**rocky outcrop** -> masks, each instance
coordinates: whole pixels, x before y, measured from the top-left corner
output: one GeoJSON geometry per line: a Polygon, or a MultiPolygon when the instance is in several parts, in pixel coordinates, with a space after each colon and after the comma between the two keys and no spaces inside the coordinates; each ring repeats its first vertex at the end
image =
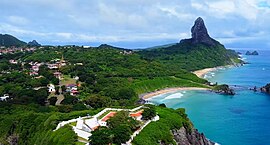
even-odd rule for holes
{"type": "Polygon", "coordinates": [[[31,47],[38,47],[42,45],[40,44],[35,40],[28,42],[28,44],[27,45],[31,47]]]}
{"type": "Polygon", "coordinates": [[[193,27],[191,28],[191,32],[192,38],[188,39],[184,39],[180,41],[180,43],[184,43],[187,42],[194,44],[205,44],[211,46],[215,46],[219,43],[218,42],[209,36],[207,29],[204,23],[204,20],[200,17],[198,18],[197,18],[195,22],[193,27]]]}
{"type": "Polygon", "coordinates": [[[256,51],[252,51],[254,52],[247,51],[245,55],[258,55],[260,54],[256,51]]]}
{"type": "Polygon", "coordinates": [[[229,87],[229,85],[224,84],[222,85],[218,85],[214,87],[213,91],[219,94],[230,95],[235,95],[235,93],[233,89],[229,87]]]}
{"type": "Polygon", "coordinates": [[[214,145],[215,143],[209,140],[205,137],[203,133],[199,133],[197,129],[192,129],[191,133],[190,131],[189,131],[184,127],[183,127],[178,130],[172,130],[173,135],[175,140],[177,144],[178,145],[214,145]]]}
{"type": "Polygon", "coordinates": [[[270,94],[270,83],[265,86],[259,89],[262,91],[262,92],[270,94]]]}

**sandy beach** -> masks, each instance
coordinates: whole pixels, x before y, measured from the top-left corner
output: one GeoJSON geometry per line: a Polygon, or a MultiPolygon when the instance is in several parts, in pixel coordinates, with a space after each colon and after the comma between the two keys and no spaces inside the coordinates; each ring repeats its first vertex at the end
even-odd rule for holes
{"type": "Polygon", "coordinates": [[[154,92],[146,93],[139,96],[144,99],[145,99],[145,100],[153,97],[159,95],[167,93],[169,93],[177,91],[181,91],[196,90],[210,90],[207,88],[191,87],[179,87],[177,88],[168,88],[160,90],[154,92]]]}
{"type": "Polygon", "coordinates": [[[193,73],[198,76],[198,77],[203,78],[205,74],[207,74],[209,72],[217,70],[219,67],[214,67],[216,68],[208,68],[200,70],[194,71],[193,73]]]}

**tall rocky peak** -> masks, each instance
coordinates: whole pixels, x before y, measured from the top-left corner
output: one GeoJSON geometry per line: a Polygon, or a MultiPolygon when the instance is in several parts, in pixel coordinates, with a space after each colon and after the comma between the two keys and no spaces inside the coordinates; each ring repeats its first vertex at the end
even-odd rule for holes
{"type": "Polygon", "coordinates": [[[34,46],[38,47],[42,45],[40,44],[35,40],[32,41],[28,42],[28,44],[26,45],[33,47],[34,46]]]}
{"type": "Polygon", "coordinates": [[[193,44],[199,44],[201,43],[212,46],[216,46],[217,42],[216,44],[217,41],[211,38],[208,33],[207,29],[204,23],[204,20],[200,17],[198,17],[195,22],[192,28],[191,27],[192,38],[188,39],[185,39],[180,41],[181,43],[184,42],[191,42],[193,44]]]}

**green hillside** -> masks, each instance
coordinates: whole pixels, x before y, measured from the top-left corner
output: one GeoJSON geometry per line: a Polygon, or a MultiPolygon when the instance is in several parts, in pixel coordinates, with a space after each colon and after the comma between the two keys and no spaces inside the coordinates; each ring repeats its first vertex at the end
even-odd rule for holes
{"type": "Polygon", "coordinates": [[[234,51],[225,49],[225,47],[219,43],[218,42],[216,46],[209,46],[205,44],[193,44],[187,42],[183,43],[179,43],[169,47],[149,50],[143,50],[138,53],[145,59],[151,60],[155,60],[160,62],[163,64],[168,66],[168,69],[172,69],[172,67],[179,67],[186,70],[192,71],[200,69],[213,67],[227,65],[234,64],[234,61],[238,59],[238,54],[234,51]]]}
{"type": "Polygon", "coordinates": [[[25,46],[26,44],[26,43],[22,41],[11,35],[5,34],[0,34],[0,46],[10,47],[11,46],[25,46]]]}

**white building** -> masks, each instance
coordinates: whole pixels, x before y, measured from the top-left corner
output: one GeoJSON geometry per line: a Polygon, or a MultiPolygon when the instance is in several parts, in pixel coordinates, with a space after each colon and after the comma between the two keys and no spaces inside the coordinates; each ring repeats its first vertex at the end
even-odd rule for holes
{"type": "Polygon", "coordinates": [[[55,90],[55,86],[53,84],[49,84],[48,87],[49,94],[50,93],[57,91],[55,90]]]}
{"type": "Polygon", "coordinates": [[[5,96],[0,97],[0,101],[6,101],[10,96],[7,94],[3,95],[5,96]]]}

